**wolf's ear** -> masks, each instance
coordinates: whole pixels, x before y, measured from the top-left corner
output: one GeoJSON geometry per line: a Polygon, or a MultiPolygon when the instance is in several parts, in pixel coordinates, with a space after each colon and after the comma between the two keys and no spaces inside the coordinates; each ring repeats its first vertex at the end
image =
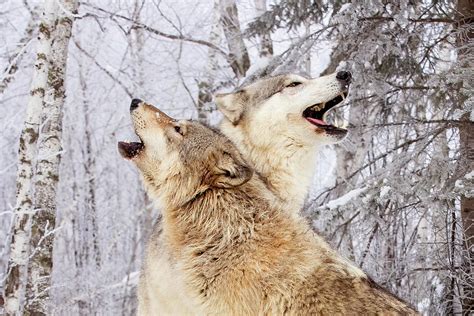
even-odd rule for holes
{"type": "Polygon", "coordinates": [[[242,115],[244,110],[243,102],[245,91],[240,91],[235,93],[219,94],[215,95],[215,100],[218,110],[222,112],[227,119],[235,125],[240,119],[242,115]]]}
{"type": "Polygon", "coordinates": [[[253,174],[253,171],[241,157],[238,153],[224,152],[219,158],[215,166],[215,177],[213,177],[213,185],[217,187],[224,188],[228,188],[235,187],[241,185],[250,180],[253,174]]]}

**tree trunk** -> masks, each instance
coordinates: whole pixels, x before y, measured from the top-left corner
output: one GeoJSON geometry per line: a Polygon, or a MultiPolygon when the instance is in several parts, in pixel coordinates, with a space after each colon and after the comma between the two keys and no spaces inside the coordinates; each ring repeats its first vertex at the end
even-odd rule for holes
{"type": "MultiPolygon", "coordinates": [[[[208,48],[208,57],[206,73],[203,79],[197,83],[198,87],[198,97],[197,104],[198,120],[203,123],[208,123],[209,120],[208,115],[210,113],[209,109],[209,105],[212,101],[212,90],[214,85],[214,81],[216,74],[218,63],[215,49],[208,48]]],[[[217,46],[220,40],[219,27],[219,10],[218,3],[215,1],[213,11],[212,25],[209,37],[209,42],[217,46]]]]}
{"type": "Polygon", "coordinates": [[[42,111],[42,126],[38,143],[38,160],[36,168],[34,203],[36,211],[32,218],[30,248],[31,252],[29,264],[25,310],[25,315],[44,315],[49,314],[49,305],[51,278],[53,263],[52,259],[56,211],[56,191],[59,178],[59,166],[61,155],[62,113],[65,96],[65,75],[69,40],[71,35],[73,20],[70,13],[75,14],[77,5],[75,0],[62,0],[60,4],[59,13],[55,22],[56,28],[53,34],[53,40],[50,57],[48,56],[49,65],[48,78],[48,86],[42,111]]]}
{"type": "MultiPolygon", "coordinates": [[[[312,74],[311,67],[312,69],[311,60],[311,55],[312,53],[311,48],[310,46],[308,50],[302,57],[303,61],[302,62],[303,69],[306,73],[307,75],[311,77],[311,72],[312,74]]],[[[311,21],[305,20],[303,24],[304,24],[305,30],[305,37],[309,37],[311,33],[311,21]]]]}
{"type": "MultiPolygon", "coordinates": [[[[89,75],[84,73],[82,64],[79,64],[79,82],[81,87],[82,105],[82,110],[84,123],[83,128],[84,134],[85,148],[83,151],[84,159],[83,163],[86,181],[85,185],[84,208],[81,213],[76,214],[74,218],[79,218],[75,224],[77,228],[73,230],[79,245],[75,253],[75,259],[77,271],[76,276],[79,280],[82,276],[84,266],[89,267],[89,271],[95,273],[101,268],[101,255],[98,235],[99,231],[97,221],[96,206],[95,159],[92,144],[93,135],[90,114],[90,109],[89,102],[87,97],[89,92],[86,79],[89,75]]],[[[79,315],[90,315],[93,311],[94,303],[87,299],[81,299],[77,301],[79,311],[79,315]]],[[[79,291],[82,290],[79,286],[79,291]]]]}
{"type": "Polygon", "coordinates": [[[220,19],[228,45],[229,51],[230,65],[237,78],[243,78],[250,66],[250,60],[248,52],[243,40],[240,25],[237,8],[235,0],[220,0],[219,4],[220,12],[220,19]]]}
{"type": "Polygon", "coordinates": [[[82,90],[84,120],[85,142],[85,154],[86,158],[84,164],[85,173],[87,181],[87,190],[85,199],[87,226],[89,225],[88,221],[90,220],[92,235],[87,237],[91,239],[85,242],[89,243],[92,242],[94,262],[97,269],[99,269],[101,265],[101,254],[99,246],[99,241],[98,237],[99,231],[97,223],[96,205],[95,160],[92,145],[92,138],[93,140],[89,102],[86,95],[88,90],[86,80],[81,72],[80,77],[80,83],[82,90]]]}
{"type": "MultiPolygon", "coordinates": [[[[471,315],[474,311],[474,197],[464,194],[461,198],[461,215],[463,226],[466,251],[466,258],[463,264],[466,274],[466,279],[463,283],[463,291],[461,299],[462,309],[463,315],[471,315]]],[[[471,0],[459,0],[457,7],[458,15],[459,13],[457,28],[458,62],[462,69],[467,72],[467,79],[470,72],[472,77],[472,66],[469,62],[472,58],[472,40],[474,36],[473,25],[474,27],[474,2],[471,0]]],[[[465,175],[474,170],[474,134],[472,128],[472,122],[468,114],[463,115],[462,122],[459,128],[460,140],[460,161],[461,175],[465,175]]],[[[468,99],[467,91],[473,88],[466,79],[461,85],[461,105],[468,99]]]]}
{"type": "Polygon", "coordinates": [[[41,16],[38,35],[39,40],[36,59],[27,110],[24,126],[20,136],[20,142],[18,156],[18,163],[16,199],[16,204],[13,221],[14,225],[11,237],[10,255],[5,283],[5,311],[7,315],[20,315],[22,311],[22,302],[26,284],[26,274],[28,259],[28,248],[30,237],[30,216],[33,210],[32,183],[33,179],[35,158],[37,150],[37,143],[43,103],[48,80],[48,57],[51,51],[51,36],[54,30],[54,23],[56,16],[56,1],[47,1],[41,16]]]}
{"type": "MultiPolygon", "coordinates": [[[[265,32],[265,33],[260,35],[259,52],[260,57],[271,57],[273,54],[273,49],[272,40],[270,36],[269,32],[265,32]]],[[[266,0],[255,0],[255,5],[257,13],[259,16],[263,14],[267,11],[267,5],[266,0]]]]}

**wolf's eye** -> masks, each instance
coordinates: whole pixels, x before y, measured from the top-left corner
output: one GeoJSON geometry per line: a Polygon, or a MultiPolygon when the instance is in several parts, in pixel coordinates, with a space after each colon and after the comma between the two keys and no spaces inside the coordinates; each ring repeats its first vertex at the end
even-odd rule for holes
{"type": "Polygon", "coordinates": [[[182,135],[182,132],[180,127],[179,126],[175,126],[174,129],[176,132],[182,135]]]}
{"type": "Polygon", "coordinates": [[[303,83],[299,82],[293,82],[289,84],[285,87],[295,87],[303,83]]]}

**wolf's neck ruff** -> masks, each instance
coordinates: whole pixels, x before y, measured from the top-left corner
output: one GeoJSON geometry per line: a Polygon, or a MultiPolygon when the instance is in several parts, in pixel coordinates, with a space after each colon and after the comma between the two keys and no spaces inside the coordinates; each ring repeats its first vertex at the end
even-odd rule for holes
{"type": "Polygon", "coordinates": [[[291,225],[293,219],[284,212],[272,205],[272,201],[261,195],[264,185],[256,176],[248,182],[236,188],[226,189],[210,189],[180,209],[165,209],[163,213],[164,219],[164,238],[168,240],[174,257],[180,262],[186,276],[186,282],[194,287],[193,291],[206,307],[218,312],[221,307],[226,315],[234,308],[235,314],[259,314],[258,309],[265,300],[267,291],[276,292],[277,285],[266,281],[276,278],[280,281],[286,280],[295,287],[303,280],[289,281],[295,276],[292,272],[295,266],[314,265],[311,253],[304,250],[310,247],[311,241],[305,234],[306,230],[297,225],[291,225]],[[235,286],[236,276],[242,286],[235,286]],[[282,259],[289,264],[280,265],[282,259]],[[256,285],[254,280],[258,280],[262,284],[256,285]],[[228,302],[224,306],[221,302],[228,302]]]}
{"type": "Polygon", "coordinates": [[[178,209],[165,208],[164,213],[164,236],[169,242],[172,254],[178,262],[185,281],[190,287],[193,294],[206,310],[210,310],[213,314],[240,315],[262,314],[263,309],[269,314],[283,314],[288,310],[295,312],[309,310],[330,314],[343,311],[349,315],[358,310],[362,314],[379,314],[383,311],[406,314],[412,311],[401,301],[373,285],[368,277],[361,270],[339,255],[319,236],[311,234],[306,224],[282,210],[261,194],[264,185],[256,175],[251,180],[240,186],[232,188],[211,188],[178,209]],[[350,289],[347,298],[338,293],[350,289]],[[312,303],[321,307],[309,307],[312,303]],[[374,305],[364,310],[369,303],[374,305]]]}
{"type": "Polygon", "coordinates": [[[295,213],[299,213],[304,203],[315,170],[316,164],[317,150],[320,145],[314,144],[301,143],[289,137],[282,137],[264,147],[255,144],[251,136],[245,134],[237,127],[224,120],[222,130],[225,135],[232,139],[235,144],[242,153],[265,180],[269,188],[283,204],[285,208],[295,213]]]}
{"type": "MultiPolygon", "coordinates": [[[[174,232],[169,236],[179,245],[184,245],[188,247],[200,246],[229,247],[229,244],[241,243],[252,236],[248,235],[259,226],[269,223],[282,216],[282,212],[273,205],[271,195],[261,194],[264,187],[260,180],[254,179],[236,188],[210,188],[197,195],[189,194],[194,197],[178,207],[168,207],[163,210],[163,217],[174,232]],[[193,226],[192,233],[188,229],[193,226]]],[[[164,200],[166,205],[173,198],[165,196],[164,200]]],[[[169,187],[175,187],[176,183],[170,183],[169,187]]]]}

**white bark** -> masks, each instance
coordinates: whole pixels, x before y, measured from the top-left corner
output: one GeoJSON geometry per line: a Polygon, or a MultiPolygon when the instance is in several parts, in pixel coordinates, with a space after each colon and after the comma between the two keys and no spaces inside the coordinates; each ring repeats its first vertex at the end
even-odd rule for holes
{"type": "MultiPolygon", "coordinates": [[[[59,166],[61,155],[62,116],[65,94],[65,88],[64,84],[69,40],[71,35],[73,20],[71,13],[76,12],[76,0],[64,0],[59,2],[59,12],[55,23],[56,27],[53,37],[53,42],[49,58],[48,85],[42,111],[42,124],[38,144],[38,161],[36,166],[34,204],[37,210],[32,219],[30,246],[32,252],[29,264],[25,310],[25,314],[36,315],[48,314],[49,306],[49,291],[53,262],[52,258],[56,210],[56,191],[59,178],[59,166]]],[[[57,2],[54,0],[47,0],[47,2],[57,2]]]]}
{"type": "Polygon", "coordinates": [[[238,79],[244,77],[250,66],[250,60],[247,49],[244,43],[240,27],[238,12],[235,0],[220,0],[219,4],[220,12],[220,18],[228,45],[231,67],[238,79]]]}
{"type": "Polygon", "coordinates": [[[45,92],[47,87],[48,73],[48,67],[47,58],[50,54],[51,48],[51,34],[54,28],[54,22],[56,15],[56,6],[55,1],[46,1],[39,26],[39,40],[36,59],[30,91],[30,97],[28,102],[25,122],[20,138],[20,143],[18,157],[16,204],[14,216],[14,226],[11,241],[7,277],[5,283],[5,311],[7,315],[21,315],[22,298],[25,289],[26,269],[28,258],[28,248],[30,236],[30,216],[33,212],[32,195],[32,180],[34,172],[34,160],[37,149],[38,131],[45,92]]]}

